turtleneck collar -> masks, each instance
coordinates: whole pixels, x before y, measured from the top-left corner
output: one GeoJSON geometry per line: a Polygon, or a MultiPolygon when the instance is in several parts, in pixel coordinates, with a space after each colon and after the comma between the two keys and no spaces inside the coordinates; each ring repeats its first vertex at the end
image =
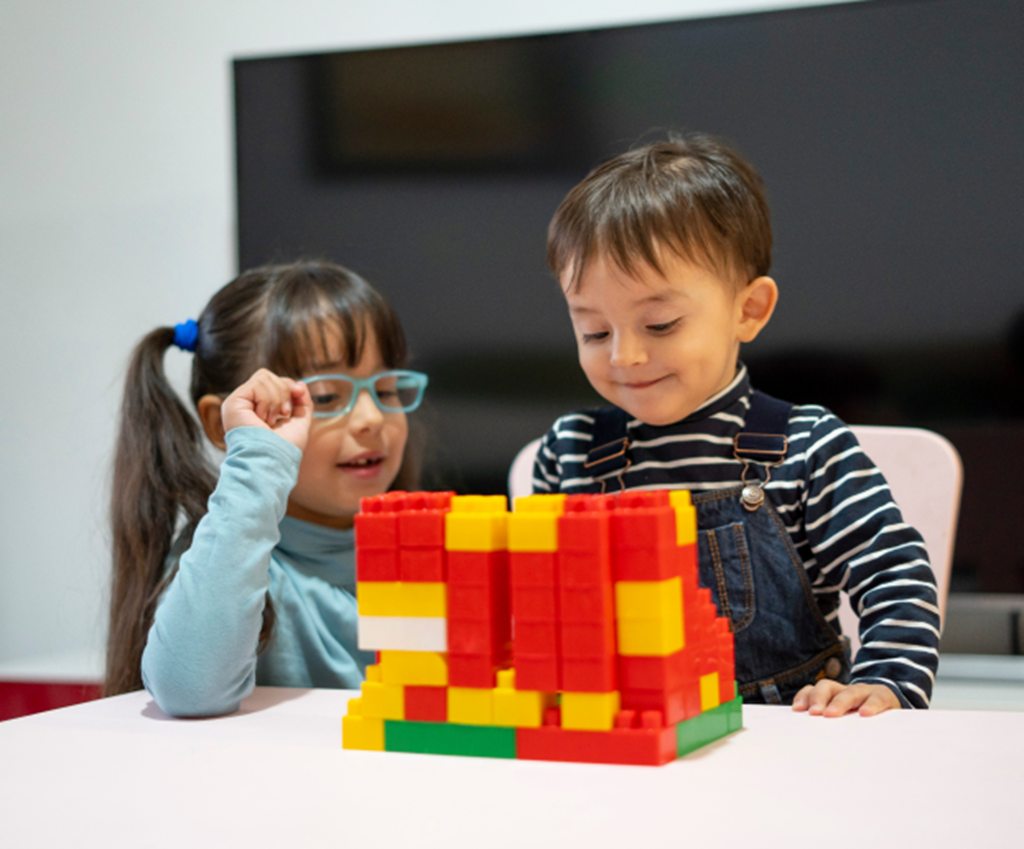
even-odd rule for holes
{"type": "Polygon", "coordinates": [[[355,587],[354,532],[350,529],[340,530],[303,521],[286,515],[280,524],[280,541],[277,547],[278,551],[287,557],[298,570],[308,575],[318,577],[333,585],[353,591],[355,587]]]}

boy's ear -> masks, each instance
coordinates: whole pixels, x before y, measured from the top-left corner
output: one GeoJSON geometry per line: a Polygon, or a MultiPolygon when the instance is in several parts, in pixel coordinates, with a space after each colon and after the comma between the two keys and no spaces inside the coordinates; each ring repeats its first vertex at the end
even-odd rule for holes
{"type": "Polygon", "coordinates": [[[210,441],[219,449],[226,450],[225,432],[221,412],[223,399],[215,395],[208,394],[199,399],[197,410],[205,432],[210,441]]]}
{"type": "Polygon", "coordinates": [[[766,275],[752,280],[738,295],[738,329],[737,336],[740,342],[747,343],[753,341],[768,322],[771,317],[778,299],[778,289],[774,280],[766,275]]]}

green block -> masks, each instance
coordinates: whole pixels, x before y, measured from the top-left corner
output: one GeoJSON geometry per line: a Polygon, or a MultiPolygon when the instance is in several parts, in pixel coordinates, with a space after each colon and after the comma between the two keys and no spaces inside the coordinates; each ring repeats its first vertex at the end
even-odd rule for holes
{"type": "Polygon", "coordinates": [[[729,730],[730,733],[743,727],[742,716],[742,698],[737,694],[736,698],[731,702],[726,705],[728,714],[729,730]]]}
{"type": "Polygon", "coordinates": [[[676,725],[678,750],[678,756],[681,757],[718,739],[742,727],[741,697],[733,700],[676,725]]]}
{"type": "Polygon", "coordinates": [[[516,740],[515,729],[510,727],[480,726],[430,722],[385,720],[385,750],[398,752],[504,758],[514,759],[516,755],[516,740]]]}

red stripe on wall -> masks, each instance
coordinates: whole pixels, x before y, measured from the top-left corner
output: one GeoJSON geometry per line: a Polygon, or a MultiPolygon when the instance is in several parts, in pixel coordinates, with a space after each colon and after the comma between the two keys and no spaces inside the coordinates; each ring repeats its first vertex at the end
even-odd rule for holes
{"type": "Polygon", "coordinates": [[[98,699],[101,695],[101,686],[97,684],[38,682],[10,682],[0,681],[0,721],[69,706],[98,699]]]}

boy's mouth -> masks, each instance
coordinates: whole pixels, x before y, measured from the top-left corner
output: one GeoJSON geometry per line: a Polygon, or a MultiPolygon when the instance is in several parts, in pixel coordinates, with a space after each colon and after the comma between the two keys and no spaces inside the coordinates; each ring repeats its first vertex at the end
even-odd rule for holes
{"type": "Polygon", "coordinates": [[[633,390],[644,389],[659,383],[664,378],[657,378],[647,381],[634,381],[626,382],[622,384],[625,388],[633,390]]]}

